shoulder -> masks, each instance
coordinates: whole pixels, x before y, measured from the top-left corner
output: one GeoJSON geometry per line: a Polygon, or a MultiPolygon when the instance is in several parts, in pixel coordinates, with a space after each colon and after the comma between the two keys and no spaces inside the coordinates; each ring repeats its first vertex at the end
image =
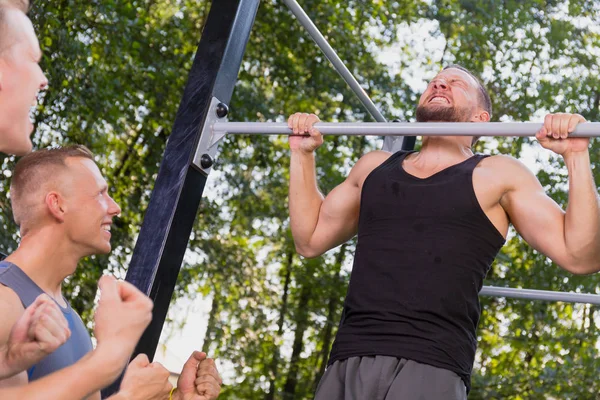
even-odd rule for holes
{"type": "Polygon", "coordinates": [[[509,187],[514,187],[520,184],[537,182],[537,178],[529,168],[521,161],[509,155],[498,154],[487,157],[481,161],[480,165],[485,171],[488,176],[493,177],[498,181],[506,183],[509,187]]]}
{"type": "Polygon", "coordinates": [[[393,154],[386,151],[378,150],[367,153],[362,156],[353,167],[348,178],[349,180],[358,185],[376,168],[388,159],[393,154]]]}
{"type": "Polygon", "coordinates": [[[11,289],[1,284],[0,285],[0,314],[2,317],[3,322],[0,328],[0,341],[2,342],[6,341],[14,323],[19,319],[24,312],[24,308],[18,295],[11,289]]]}
{"type": "Polygon", "coordinates": [[[386,151],[380,150],[376,150],[378,151],[373,151],[366,154],[361,157],[352,169],[352,171],[363,172],[368,171],[367,174],[380,165],[388,159],[393,154],[386,151]]]}
{"type": "Polygon", "coordinates": [[[15,291],[8,287],[4,285],[0,284],[0,307],[4,308],[9,307],[19,309],[22,311],[24,310],[21,300],[15,291]]]}
{"type": "Polygon", "coordinates": [[[497,155],[492,155],[483,159],[480,165],[489,168],[499,174],[515,174],[519,175],[524,174],[530,175],[532,173],[526,165],[517,159],[509,155],[499,154],[497,155]]]}

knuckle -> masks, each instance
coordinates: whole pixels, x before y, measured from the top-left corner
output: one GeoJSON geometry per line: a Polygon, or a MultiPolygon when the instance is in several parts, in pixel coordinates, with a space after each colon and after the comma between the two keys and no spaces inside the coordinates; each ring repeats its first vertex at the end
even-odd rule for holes
{"type": "Polygon", "coordinates": [[[148,297],[144,297],[143,303],[146,308],[151,309],[153,308],[153,302],[148,297]]]}

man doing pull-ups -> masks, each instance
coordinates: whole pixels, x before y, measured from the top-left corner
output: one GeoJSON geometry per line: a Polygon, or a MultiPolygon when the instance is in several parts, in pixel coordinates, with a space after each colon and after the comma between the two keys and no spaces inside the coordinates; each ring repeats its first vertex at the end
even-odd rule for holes
{"type": "MultiPolygon", "coordinates": [[[[317,188],[314,151],[323,143],[322,135],[313,125],[319,121],[318,116],[298,113],[289,117],[289,125],[298,136],[290,136],[291,168],[289,199],[292,231],[297,251],[306,257],[315,257],[359,234],[354,263],[341,321],[331,352],[329,364],[316,393],[317,400],[356,399],[449,400],[467,398],[476,348],[476,330],[481,311],[478,296],[487,272],[504,243],[510,222],[527,242],[566,270],[576,274],[588,274],[600,270],[600,211],[591,169],[587,138],[569,138],[569,134],[584,118],[576,114],[549,114],[536,137],[542,146],[562,156],[569,173],[569,203],[565,212],[546,194],[536,177],[519,160],[503,155],[487,156],[473,153],[471,147],[476,138],[463,136],[424,137],[420,152],[397,152],[373,151],[363,156],[352,169],[346,180],[324,197],[317,188]]],[[[451,66],[441,71],[429,84],[419,101],[416,114],[418,122],[488,122],[492,113],[489,95],[477,78],[461,66],[451,66]]]]}

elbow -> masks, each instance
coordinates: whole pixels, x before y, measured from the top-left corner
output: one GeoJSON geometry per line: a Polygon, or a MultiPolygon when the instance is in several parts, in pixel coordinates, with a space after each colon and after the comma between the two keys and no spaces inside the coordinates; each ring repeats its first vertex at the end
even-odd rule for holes
{"type": "Polygon", "coordinates": [[[589,275],[594,273],[598,271],[593,269],[580,267],[568,266],[569,267],[564,267],[562,268],[574,275],[581,276],[589,275]]]}
{"type": "Polygon", "coordinates": [[[600,259],[594,261],[590,262],[572,262],[561,265],[561,269],[562,268],[571,273],[575,275],[590,275],[596,273],[600,271],[600,259]]]}
{"type": "Polygon", "coordinates": [[[315,258],[323,254],[324,253],[320,252],[316,249],[312,248],[308,245],[303,246],[298,244],[295,244],[295,248],[297,253],[303,257],[308,259],[315,258]]]}
{"type": "Polygon", "coordinates": [[[576,275],[589,275],[600,271],[600,243],[593,243],[582,243],[576,248],[572,249],[567,253],[567,257],[564,257],[564,263],[558,263],[564,269],[576,275]]]}

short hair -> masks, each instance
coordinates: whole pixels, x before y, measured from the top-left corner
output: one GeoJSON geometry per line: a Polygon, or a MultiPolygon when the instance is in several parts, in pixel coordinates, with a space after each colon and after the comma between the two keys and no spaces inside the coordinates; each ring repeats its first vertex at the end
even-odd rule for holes
{"type": "Polygon", "coordinates": [[[6,32],[5,34],[8,25],[7,21],[6,14],[7,9],[12,8],[19,10],[26,14],[29,10],[30,6],[29,0],[0,0],[0,52],[4,49],[3,38],[7,37],[6,32]]]}
{"type": "Polygon", "coordinates": [[[42,187],[61,171],[67,168],[66,159],[76,157],[85,158],[94,160],[94,155],[88,148],[82,145],[70,145],[70,146],[48,149],[44,149],[33,152],[21,158],[17,163],[14,169],[10,189],[11,203],[15,222],[20,225],[24,218],[28,213],[33,212],[36,205],[41,204],[35,198],[28,202],[27,194],[35,192],[37,188],[42,187]]]}
{"type": "MultiPolygon", "coordinates": [[[[479,98],[480,104],[483,108],[491,117],[492,115],[492,102],[489,93],[479,78],[468,69],[458,64],[447,65],[443,70],[452,69],[450,68],[458,69],[470,75],[477,82],[479,91],[479,98]]],[[[480,137],[478,136],[473,138],[472,146],[478,141],[480,137]]]]}
{"type": "Polygon", "coordinates": [[[452,69],[450,68],[458,69],[470,75],[477,82],[479,90],[479,99],[480,103],[484,110],[488,112],[491,117],[492,113],[492,104],[490,96],[487,90],[479,78],[474,74],[463,66],[457,64],[453,64],[447,66],[443,68],[443,70],[452,69]]]}

